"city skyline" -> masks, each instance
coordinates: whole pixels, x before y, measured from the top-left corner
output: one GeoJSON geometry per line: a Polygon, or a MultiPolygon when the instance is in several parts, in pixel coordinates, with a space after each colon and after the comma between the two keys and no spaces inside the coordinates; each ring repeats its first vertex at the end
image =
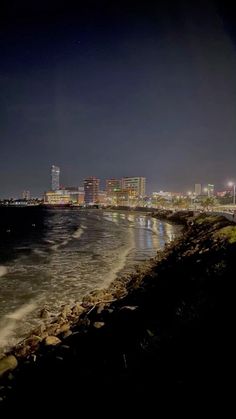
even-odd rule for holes
{"type": "Polygon", "coordinates": [[[38,195],[33,192],[29,184],[21,190],[20,190],[14,195],[2,195],[0,189],[0,199],[10,199],[8,198],[19,199],[23,195],[27,193],[31,196],[40,198],[44,195],[46,191],[66,190],[74,187],[77,188],[81,188],[85,184],[86,180],[93,179],[97,179],[99,182],[99,191],[107,190],[108,182],[113,181],[120,182],[121,189],[125,189],[125,183],[130,181],[128,179],[143,179],[144,185],[142,187],[147,196],[159,191],[160,192],[180,193],[187,195],[191,193],[197,195],[196,191],[200,189],[203,195],[211,186],[214,191],[228,191],[233,188],[230,185],[236,184],[235,178],[228,178],[227,181],[218,185],[215,183],[210,183],[206,180],[202,182],[196,181],[187,188],[182,189],[182,190],[171,187],[168,189],[163,187],[163,185],[159,185],[159,187],[150,190],[149,181],[146,177],[138,176],[122,176],[118,178],[111,176],[107,178],[102,178],[92,175],[82,178],[79,182],[73,181],[70,183],[63,182],[64,168],[61,175],[61,168],[57,165],[52,164],[47,171],[47,183],[38,195]]]}
{"type": "Polygon", "coordinates": [[[233,24],[235,15],[228,1],[212,0],[187,2],[180,0],[173,5],[169,0],[148,4],[128,1],[100,2],[90,1],[85,5],[74,5],[42,1],[38,4],[24,0],[18,4],[5,4],[1,12],[0,41],[1,62],[0,71],[0,108],[1,112],[0,131],[1,160],[0,169],[0,197],[19,196],[23,190],[30,190],[32,195],[41,195],[48,184],[48,168],[54,163],[63,169],[63,185],[79,184],[91,174],[101,179],[118,178],[139,173],[148,179],[147,188],[148,192],[162,188],[166,190],[189,190],[196,183],[213,183],[220,190],[231,180],[235,181],[236,129],[236,32],[233,24]]]}

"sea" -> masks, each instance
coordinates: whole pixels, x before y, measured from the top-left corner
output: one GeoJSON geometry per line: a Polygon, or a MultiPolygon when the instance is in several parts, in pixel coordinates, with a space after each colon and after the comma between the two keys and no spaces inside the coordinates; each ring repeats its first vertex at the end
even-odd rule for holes
{"type": "Polygon", "coordinates": [[[181,233],[180,227],[164,222],[145,214],[136,212],[95,209],[27,207],[0,207],[0,350],[6,350],[20,341],[35,327],[41,323],[40,312],[43,307],[48,308],[52,314],[57,314],[63,304],[72,304],[81,301],[84,296],[95,289],[107,286],[117,277],[134,272],[139,264],[153,257],[168,243],[181,233]]]}

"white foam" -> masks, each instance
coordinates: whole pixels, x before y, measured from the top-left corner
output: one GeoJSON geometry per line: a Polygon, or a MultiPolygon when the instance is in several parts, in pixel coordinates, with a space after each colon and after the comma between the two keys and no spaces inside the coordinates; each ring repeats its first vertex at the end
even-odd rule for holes
{"type": "Polygon", "coordinates": [[[22,320],[24,316],[25,316],[31,312],[36,308],[36,303],[35,303],[29,302],[31,303],[25,304],[18,309],[9,314],[8,313],[5,317],[9,319],[18,320],[22,320]]]}
{"type": "Polygon", "coordinates": [[[82,235],[87,227],[83,225],[80,226],[82,227],[80,227],[76,230],[72,236],[74,238],[79,239],[82,235]]]}
{"type": "Polygon", "coordinates": [[[114,281],[117,276],[118,273],[125,267],[128,254],[134,249],[134,232],[132,228],[128,228],[129,236],[129,238],[126,246],[124,246],[122,250],[119,254],[119,256],[117,262],[105,277],[102,287],[105,286],[109,285],[110,283],[114,281]]]}
{"type": "Polygon", "coordinates": [[[45,256],[45,252],[39,249],[34,249],[33,252],[38,255],[41,256],[45,256]]]}
{"type": "Polygon", "coordinates": [[[4,266],[0,266],[0,277],[1,277],[7,274],[7,268],[4,266]]]}
{"type": "Polygon", "coordinates": [[[15,329],[16,329],[21,321],[36,308],[37,304],[35,303],[29,302],[31,303],[25,304],[18,309],[6,315],[1,323],[0,330],[0,347],[5,347],[10,345],[13,344],[12,337],[14,334],[15,329]]]}

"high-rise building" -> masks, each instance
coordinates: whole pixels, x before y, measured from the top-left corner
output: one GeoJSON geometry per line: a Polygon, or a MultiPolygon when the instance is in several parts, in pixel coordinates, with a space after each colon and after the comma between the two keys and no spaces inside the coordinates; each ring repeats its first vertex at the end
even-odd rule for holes
{"type": "Polygon", "coordinates": [[[207,193],[209,197],[214,196],[214,185],[212,184],[208,184],[207,187],[207,193]]]}
{"type": "Polygon", "coordinates": [[[198,183],[196,183],[195,186],[194,193],[195,191],[195,196],[200,196],[202,193],[202,185],[198,183]]]}
{"type": "Polygon", "coordinates": [[[120,179],[116,179],[112,178],[114,179],[107,179],[106,182],[106,192],[108,197],[112,197],[116,194],[115,193],[121,190],[121,181],[120,179]]]}
{"type": "Polygon", "coordinates": [[[122,179],[122,190],[130,190],[134,191],[137,197],[143,197],[145,196],[146,188],[146,178],[144,177],[125,177],[123,178],[122,179]]]}
{"type": "Polygon", "coordinates": [[[98,202],[99,194],[99,185],[100,181],[98,178],[94,177],[90,177],[84,180],[84,196],[85,204],[89,205],[90,204],[94,204],[98,202]]]}
{"type": "Polygon", "coordinates": [[[57,166],[52,165],[51,170],[51,190],[54,191],[59,190],[60,188],[60,184],[59,180],[60,176],[60,168],[57,166]]]}

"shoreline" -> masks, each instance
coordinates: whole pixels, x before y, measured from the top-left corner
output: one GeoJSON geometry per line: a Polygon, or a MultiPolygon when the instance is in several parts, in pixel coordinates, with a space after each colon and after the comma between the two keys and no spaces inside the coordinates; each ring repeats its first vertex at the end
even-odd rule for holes
{"type": "MultiPolygon", "coordinates": [[[[231,257],[235,249],[234,232],[235,227],[223,217],[202,215],[195,217],[180,212],[173,215],[166,214],[170,222],[177,222],[177,217],[186,226],[181,237],[168,245],[155,258],[139,268],[136,273],[125,278],[116,279],[108,288],[101,290],[95,290],[83,298],[82,304],[78,305],[72,310],[65,306],[60,316],[60,331],[57,335],[56,340],[47,343],[47,338],[35,333],[28,344],[10,352],[8,356],[16,357],[17,361],[3,376],[3,382],[7,383],[9,374],[16,374],[16,393],[20,392],[17,383],[26,385],[36,368],[36,381],[38,382],[40,374],[39,369],[47,371],[52,360],[57,363],[57,357],[65,358],[61,355],[61,347],[66,345],[76,351],[77,345],[83,343],[88,351],[92,351],[85,343],[91,339],[97,340],[102,346],[104,342],[110,347],[112,341],[112,353],[116,353],[117,349],[114,341],[120,347],[120,339],[126,349],[120,352],[125,354],[121,367],[121,373],[129,361],[126,354],[131,352],[134,361],[138,355],[132,346],[139,335],[144,333],[146,344],[142,343],[141,347],[147,345],[153,356],[160,352],[159,342],[168,346],[170,341],[165,336],[171,326],[174,331],[170,333],[178,341],[180,332],[176,333],[176,321],[182,333],[186,333],[185,324],[194,324],[198,320],[204,329],[201,318],[207,309],[206,301],[198,293],[199,287],[204,289],[201,277],[207,268],[210,273],[204,274],[210,277],[223,278],[232,269],[231,264],[225,265],[224,259],[231,257]],[[193,292],[198,301],[190,304],[193,292]],[[181,297],[181,302],[177,304],[179,296],[187,293],[187,297],[181,297]],[[173,317],[171,305],[175,304],[173,325],[173,317]],[[189,275],[196,279],[189,283],[189,275]],[[29,376],[25,372],[31,365],[29,376]],[[189,296],[189,286],[192,290],[189,296]],[[219,271],[215,272],[215,265],[219,271]],[[225,255],[226,249],[229,255],[225,255]],[[149,323],[144,325],[145,321],[149,323]]],[[[48,338],[53,338],[53,330],[49,330],[48,338]]],[[[175,374],[171,373],[171,380],[175,382],[175,374]]],[[[71,361],[70,355],[66,362],[70,365],[71,361]]],[[[188,381],[185,376],[181,378],[183,382],[188,381]]],[[[10,395],[3,396],[7,401],[10,395]]],[[[205,286],[209,287],[207,278],[205,286]]],[[[206,299],[211,297],[206,294],[206,299]]]]}
{"type": "MultiPolygon", "coordinates": [[[[29,355],[37,350],[40,342],[47,337],[48,333],[57,336],[66,328],[65,323],[65,312],[67,312],[69,326],[73,325],[78,319],[77,314],[81,315],[85,311],[86,307],[83,307],[83,301],[87,299],[92,294],[103,291],[110,293],[111,290],[117,289],[116,283],[123,284],[129,277],[134,275],[135,273],[146,269],[151,264],[152,258],[135,263],[133,267],[133,272],[120,274],[124,268],[123,266],[114,272],[112,271],[105,276],[103,284],[99,285],[79,299],[74,301],[73,304],[66,303],[62,304],[57,315],[50,310],[50,307],[47,303],[37,307],[39,325],[35,326],[13,345],[7,345],[5,347],[0,348],[0,359],[5,355],[13,353],[21,358],[29,355]],[[110,276],[114,278],[107,280],[105,278],[110,276]],[[30,344],[31,348],[28,348],[28,341],[30,344]],[[42,322],[39,321],[41,317],[42,322]]],[[[100,209],[104,212],[114,212],[118,211],[122,213],[126,213],[138,215],[142,215],[148,217],[157,218],[150,210],[146,211],[120,208],[100,209]]],[[[20,308],[26,309],[28,304],[32,305],[35,301],[31,301],[20,308]]],[[[117,298],[121,295],[120,289],[117,298]]],[[[125,296],[124,286],[122,286],[123,291],[125,296]]],[[[155,253],[162,252],[160,250],[155,253]]],[[[171,221],[165,221],[171,223],[171,221]]]]}

